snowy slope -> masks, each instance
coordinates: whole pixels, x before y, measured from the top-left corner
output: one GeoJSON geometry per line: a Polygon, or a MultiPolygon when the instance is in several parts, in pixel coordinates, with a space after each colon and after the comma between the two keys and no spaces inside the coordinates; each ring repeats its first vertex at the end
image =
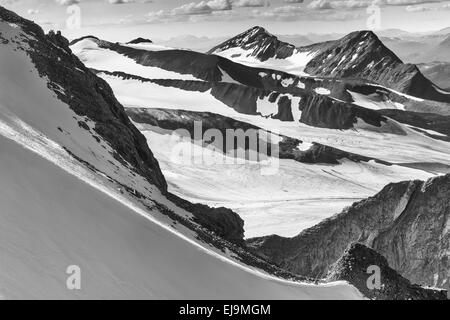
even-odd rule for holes
{"type": "Polygon", "coordinates": [[[267,68],[281,71],[299,76],[308,76],[308,74],[304,72],[306,65],[314,58],[315,54],[314,52],[295,50],[292,56],[283,59],[275,58],[271,58],[263,62],[252,55],[252,51],[239,48],[230,48],[222,51],[212,52],[215,54],[239,63],[252,67],[267,68]]]}
{"type": "Polygon", "coordinates": [[[217,255],[173,231],[167,226],[160,225],[148,216],[121,203],[111,195],[92,187],[36,154],[25,149],[13,141],[0,136],[0,200],[2,204],[0,215],[0,297],[6,299],[46,299],[50,298],[75,299],[83,298],[110,299],[122,298],[153,299],[324,299],[332,298],[357,299],[363,297],[352,287],[343,283],[318,286],[286,282],[268,277],[217,255]],[[66,268],[74,264],[81,268],[82,291],[69,291],[66,287],[66,268]]]}
{"type": "MultiPolygon", "coordinates": [[[[136,173],[130,164],[117,160],[111,147],[105,140],[80,124],[81,119],[91,129],[96,125],[90,119],[79,116],[57,97],[52,88],[62,94],[67,94],[64,88],[39,75],[30,57],[25,51],[29,49],[26,40],[34,38],[17,24],[0,21],[1,36],[4,41],[0,47],[0,186],[0,299],[36,298],[99,298],[224,299],[294,299],[363,298],[358,291],[344,282],[318,286],[283,281],[242,265],[218,250],[198,241],[194,232],[176,223],[150,204],[163,205],[180,216],[190,218],[190,214],[179,208],[164,197],[158,188],[136,173]],[[69,291],[66,287],[66,268],[71,265],[78,265],[82,271],[82,291],[69,291]],[[145,196],[147,200],[138,201],[137,192],[145,196]],[[124,188],[135,190],[129,193],[124,188]]],[[[7,12],[0,12],[7,17],[12,15],[7,12]]]]}

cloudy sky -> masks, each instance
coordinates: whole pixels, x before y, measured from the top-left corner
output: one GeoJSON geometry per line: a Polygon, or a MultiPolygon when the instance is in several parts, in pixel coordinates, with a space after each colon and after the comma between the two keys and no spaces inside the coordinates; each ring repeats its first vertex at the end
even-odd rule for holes
{"type": "Polygon", "coordinates": [[[213,0],[48,0],[0,0],[0,4],[38,23],[46,30],[53,29],[62,30],[67,37],[73,38],[89,34],[93,34],[109,40],[123,41],[135,36],[142,36],[150,38],[168,38],[188,34],[213,37],[233,35],[255,25],[263,26],[273,33],[280,34],[339,33],[367,29],[371,26],[377,26],[383,29],[398,28],[409,31],[427,31],[443,29],[450,26],[450,1],[427,0],[213,0]],[[373,2],[381,9],[380,19],[374,18],[376,10],[373,2]]]}

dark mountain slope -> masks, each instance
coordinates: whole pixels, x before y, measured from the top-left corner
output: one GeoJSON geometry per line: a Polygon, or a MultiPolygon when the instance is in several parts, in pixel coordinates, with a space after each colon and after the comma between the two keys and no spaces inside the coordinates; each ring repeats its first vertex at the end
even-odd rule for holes
{"type": "MultiPolygon", "coordinates": [[[[450,62],[432,62],[426,63],[417,64],[422,73],[429,79],[442,88],[448,92],[450,92],[450,62]]],[[[450,52],[449,54],[449,60],[450,58],[450,52]]]]}

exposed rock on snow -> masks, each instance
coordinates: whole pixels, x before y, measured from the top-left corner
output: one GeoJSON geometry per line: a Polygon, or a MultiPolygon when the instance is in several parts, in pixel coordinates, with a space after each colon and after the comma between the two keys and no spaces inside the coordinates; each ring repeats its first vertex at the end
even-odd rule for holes
{"type": "Polygon", "coordinates": [[[366,297],[377,300],[447,300],[447,292],[444,290],[430,289],[411,284],[411,282],[400,275],[393,269],[389,267],[387,260],[375,251],[361,244],[356,243],[351,245],[344,253],[342,257],[332,266],[327,276],[327,281],[338,281],[340,280],[347,281],[363,292],[366,297]],[[380,272],[380,288],[368,288],[369,277],[373,274],[367,272],[371,266],[376,266],[380,272]]]}

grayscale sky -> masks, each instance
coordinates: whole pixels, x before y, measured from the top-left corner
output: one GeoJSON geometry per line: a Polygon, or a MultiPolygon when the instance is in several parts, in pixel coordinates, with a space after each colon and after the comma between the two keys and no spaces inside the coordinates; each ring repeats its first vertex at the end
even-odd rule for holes
{"type": "Polygon", "coordinates": [[[216,37],[234,35],[256,25],[263,26],[271,32],[277,34],[344,33],[356,30],[368,29],[367,22],[368,17],[367,8],[375,1],[381,8],[381,29],[397,28],[413,32],[439,30],[450,26],[450,1],[426,0],[256,0],[212,0],[208,1],[178,0],[0,0],[0,4],[40,24],[45,30],[54,29],[62,30],[67,37],[73,38],[89,34],[93,34],[109,40],[122,41],[134,36],[164,39],[182,35],[190,35],[216,37]],[[74,10],[73,4],[79,7],[81,14],[81,29],[67,28],[68,10],[74,10]]]}

